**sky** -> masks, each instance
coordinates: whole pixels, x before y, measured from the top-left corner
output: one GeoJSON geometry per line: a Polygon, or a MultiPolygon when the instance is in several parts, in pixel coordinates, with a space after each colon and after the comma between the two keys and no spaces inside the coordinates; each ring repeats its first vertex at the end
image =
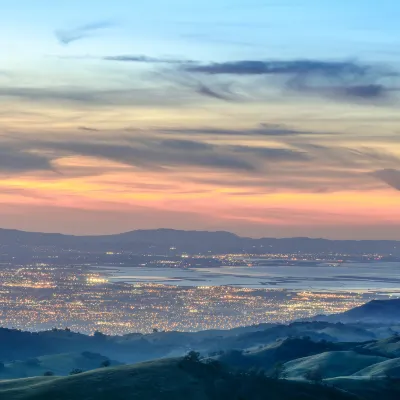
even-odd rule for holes
{"type": "Polygon", "coordinates": [[[165,228],[207,230],[227,230],[245,236],[289,237],[302,236],[342,239],[400,239],[400,26],[398,22],[400,3],[396,0],[369,2],[362,0],[154,0],[145,2],[89,0],[0,0],[1,47],[0,72],[0,227],[33,231],[91,234],[117,233],[137,229],[165,228]]]}

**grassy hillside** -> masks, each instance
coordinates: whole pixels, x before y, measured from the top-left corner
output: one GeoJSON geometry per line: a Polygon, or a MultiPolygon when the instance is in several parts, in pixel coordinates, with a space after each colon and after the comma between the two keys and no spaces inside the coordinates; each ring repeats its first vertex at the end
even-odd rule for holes
{"type": "Polygon", "coordinates": [[[385,377],[389,376],[391,377],[400,378],[400,358],[395,358],[397,359],[392,359],[376,364],[370,366],[359,371],[352,376],[379,377],[385,377]]]}
{"type": "Polygon", "coordinates": [[[106,357],[99,354],[88,352],[84,352],[80,353],[68,353],[44,356],[36,358],[32,358],[24,361],[17,361],[5,364],[0,366],[0,379],[8,379],[41,376],[47,372],[51,372],[55,375],[68,375],[72,370],[77,369],[86,371],[100,368],[104,362],[111,366],[121,365],[121,363],[111,360],[106,357]]]}
{"type": "Polygon", "coordinates": [[[368,343],[363,344],[358,347],[373,352],[377,354],[381,354],[382,356],[395,358],[400,357],[400,336],[392,336],[392,337],[385,339],[368,343]]]}
{"type": "Polygon", "coordinates": [[[327,352],[312,356],[290,361],[285,364],[285,369],[289,378],[304,378],[307,371],[318,369],[323,378],[330,378],[342,376],[349,376],[371,365],[387,360],[386,358],[359,354],[352,351],[338,351],[334,352],[327,352]]]}
{"type": "Polygon", "coordinates": [[[102,369],[67,377],[58,377],[27,379],[0,382],[0,400],[127,400],[217,400],[221,399],[238,400],[337,400],[356,399],[352,395],[341,392],[331,388],[305,383],[273,380],[254,375],[234,375],[215,365],[208,365],[196,362],[183,362],[177,359],[165,360],[134,365],[102,369]]]}
{"type": "Polygon", "coordinates": [[[262,368],[266,370],[272,369],[276,363],[283,363],[292,360],[318,354],[324,352],[338,350],[342,350],[352,346],[343,343],[315,342],[307,338],[288,338],[286,339],[277,341],[260,349],[244,352],[232,350],[226,352],[217,359],[222,362],[236,368],[249,368],[253,367],[262,368]]]}

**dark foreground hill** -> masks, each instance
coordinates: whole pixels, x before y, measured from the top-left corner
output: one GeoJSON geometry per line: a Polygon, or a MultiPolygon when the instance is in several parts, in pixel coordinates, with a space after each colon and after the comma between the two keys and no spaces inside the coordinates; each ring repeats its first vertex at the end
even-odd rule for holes
{"type": "Polygon", "coordinates": [[[293,382],[282,380],[275,380],[255,374],[234,374],[224,370],[219,364],[206,364],[196,361],[191,361],[179,359],[167,359],[165,360],[113,368],[106,368],[63,378],[57,377],[47,377],[0,382],[0,400],[128,400],[262,400],[357,400],[356,396],[333,388],[301,382],[293,382]]]}
{"type": "Polygon", "coordinates": [[[324,380],[324,383],[328,385],[333,385],[347,392],[355,394],[361,400],[400,400],[400,381],[396,379],[384,379],[386,378],[377,379],[369,377],[338,377],[324,380]]]}

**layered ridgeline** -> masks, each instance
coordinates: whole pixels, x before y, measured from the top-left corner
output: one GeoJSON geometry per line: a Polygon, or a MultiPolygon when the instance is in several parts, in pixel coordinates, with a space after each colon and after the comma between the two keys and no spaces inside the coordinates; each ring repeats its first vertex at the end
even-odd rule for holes
{"type": "Polygon", "coordinates": [[[68,329],[34,333],[5,329],[0,330],[0,400],[85,399],[196,399],[280,399],[357,399],[374,400],[377,396],[390,400],[400,399],[400,322],[395,319],[398,301],[380,301],[378,308],[373,301],[372,313],[393,312],[392,323],[376,323],[358,321],[362,309],[371,311],[371,303],[335,317],[354,315],[357,321],[349,322],[305,321],[282,325],[264,324],[225,331],[181,332],[155,332],[151,334],[133,334],[122,336],[106,336],[98,331],[93,337],[72,332],[68,329]]]}
{"type": "Polygon", "coordinates": [[[127,400],[184,400],[241,399],[256,400],[260,399],[277,400],[357,400],[356,396],[337,389],[320,385],[313,385],[303,382],[291,382],[268,378],[255,373],[233,373],[217,363],[207,363],[194,360],[172,359],[164,360],[129,366],[103,369],[62,378],[54,377],[47,377],[26,379],[10,381],[0,381],[0,400],[42,400],[46,399],[63,400],[127,400]]]}
{"type": "Polygon", "coordinates": [[[15,400],[19,399],[32,400],[54,399],[61,400],[104,400],[108,399],[121,400],[129,399],[146,400],[195,400],[240,399],[257,400],[261,399],[276,400],[362,400],[374,400],[378,396],[383,399],[392,400],[398,399],[400,395],[399,380],[393,377],[380,377],[372,379],[368,376],[341,376],[333,378],[323,378],[318,371],[318,366],[310,365],[309,374],[305,374],[305,378],[291,379],[286,376],[285,365],[278,368],[280,375],[268,376],[262,371],[251,370],[233,371],[228,366],[211,359],[201,360],[195,355],[190,354],[184,358],[159,360],[127,366],[103,368],[88,372],[75,373],[67,377],[42,377],[0,381],[0,400],[15,400]]]}
{"type": "Polygon", "coordinates": [[[306,253],[370,254],[376,254],[400,256],[400,242],[380,240],[334,240],[303,238],[262,238],[256,239],[238,236],[232,233],[223,231],[212,232],[206,231],[187,231],[168,229],[146,230],[138,230],[120,234],[92,236],[77,236],[47,233],[26,232],[15,230],[0,229],[0,243],[9,250],[20,250],[27,252],[30,248],[34,249],[39,246],[61,250],[74,250],[88,252],[123,251],[143,253],[162,254],[169,253],[172,247],[180,252],[197,253],[235,253],[242,252],[256,254],[263,254],[294,253],[299,252],[306,253]]]}

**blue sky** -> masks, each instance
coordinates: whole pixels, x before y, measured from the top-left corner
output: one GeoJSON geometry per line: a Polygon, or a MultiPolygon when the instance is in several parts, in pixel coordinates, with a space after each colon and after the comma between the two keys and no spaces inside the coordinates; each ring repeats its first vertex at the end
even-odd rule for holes
{"type": "Polygon", "coordinates": [[[0,0],[2,33],[0,44],[4,54],[0,61],[0,217],[5,227],[77,233],[108,233],[140,228],[224,229],[251,236],[309,236],[400,239],[400,217],[398,209],[400,189],[399,90],[400,3],[396,0],[367,1],[363,0],[202,0],[159,0],[140,2],[124,0],[0,0]]]}
{"type": "Polygon", "coordinates": [[[11,1],[1,0],[1,24],[5,34],[2,41],[4,46],[11,47],[11,55],[20,59],[27,54],[41,56],[57,54],[116,54],[123,52],[146,54],[154,56],[168,54],[206,60],[232,59],[256,56],[264,58],[285,57],[323,58],[364,56],[370,59],[389,58],[391,52],[395,53],[400,40],[400,28],[396,17],[400,11],[400,4],[395,0],[386,0],[378,2],[367,2],[359,0],[318,1],[314,0],[254,1],[171,1],[157,0],[146,2],[135,2],[124,0],[107,1],[99,0],[78,1],[16,0],[11,1]],[[60,48],[54,37],[54,31],[72,29],[97,22],[109,22],[115,26],[93,32],[93,36],[74,44],[73,48],[60,48]]]}

